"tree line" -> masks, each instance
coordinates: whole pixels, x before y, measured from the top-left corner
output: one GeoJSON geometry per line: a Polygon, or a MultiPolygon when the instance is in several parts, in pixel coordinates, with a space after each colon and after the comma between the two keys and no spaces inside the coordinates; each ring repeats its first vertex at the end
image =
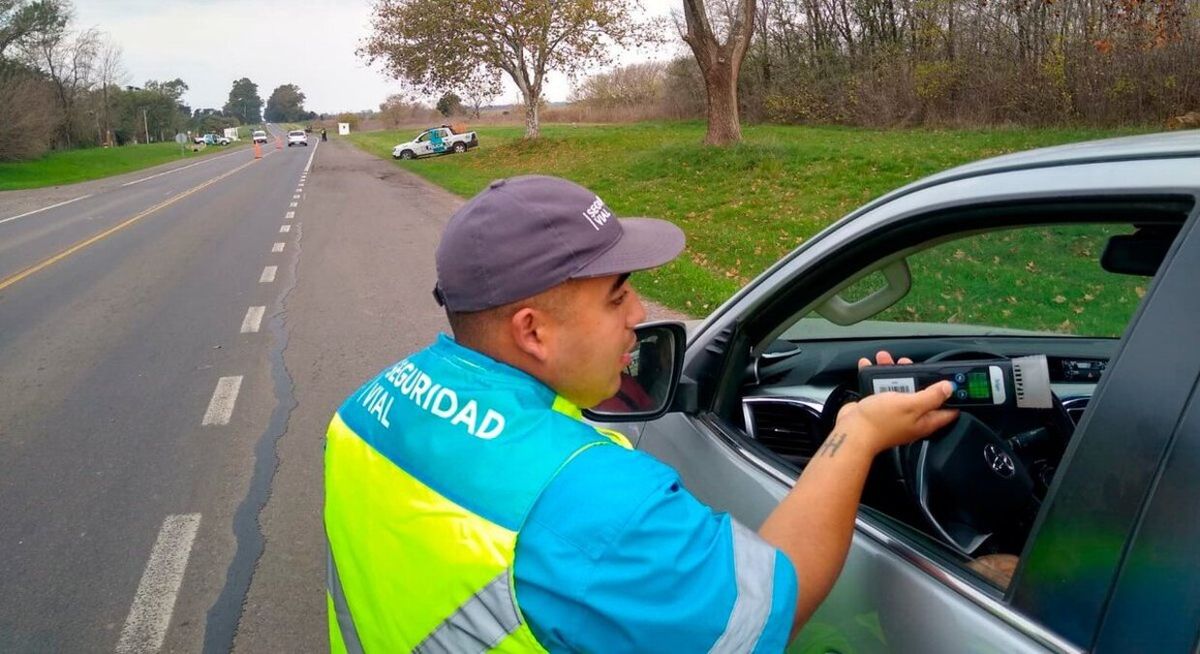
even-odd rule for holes
{"type": "Polygon", "coordinates": [[[130,84],[120,46],[97,29],[75,29],[69,0],[0,0],[0,162],[38,158],[50,150],[169,141],[179,132],[203,133],[218,132],[225,128],[262,123],[264,115],[267,121],[292,122],[316,119],[318,114],[304,109],[305,94],[293,83],[277,87],[264,104],[256,83],[244,77],[233,82],[226,104],[219,108],[192,108],[183,101],[189,85],[181,79],[145,81],[141,86],[130,84]]]}
{"type": "MultiPolygon", "coordinates": [[[[737,78],[738,111],[748,120],[787,123],[828,123],[882,127],[906,126],[1093,125],[1163,124],[1168,119],[1200,107],[1200,1],[1188,0],[766,0],[741,2],[723,0],[707,3],[717,32],[727,34],[739,5],[752,7],[754,29],[737,78]]],[[[582,105],[600,108],[648,107],[666,117],[705,115],[705,81],[694,57],[681,57],[667,63],[634,64],[583,79],[571,98],[582,105]]],[[[687,29],[677,17],[679,31],[687,29]]]]}
{"type": "MultiPolygon", "coordinates": [[[[582,79],[572,96],[578,105],[644,112],[655,108],[663,117],[707,116],[709,124],[708,143],[731,143],[740,139],[740,120],[877,126],[1090,125],[1157,124],[1200,107],[1200,0],[682,0],[672,16],[678,44],[691,52],[668,63],[634,64],[582,79]]],[[[454,14],[456,39],[442,38],[443,15],[436,0],[375,0],[371,34],[359,54],[421,92],[436,93],[494,88],[501,76],[508,76],[521,91],[526,107],[527,138],[536,138],[543,77],[550,70],[575,75],[609,63],[609,47],[654,42],[656,30],[636,19],[635,0],[470,0],[459,3],[454,14]]]]}

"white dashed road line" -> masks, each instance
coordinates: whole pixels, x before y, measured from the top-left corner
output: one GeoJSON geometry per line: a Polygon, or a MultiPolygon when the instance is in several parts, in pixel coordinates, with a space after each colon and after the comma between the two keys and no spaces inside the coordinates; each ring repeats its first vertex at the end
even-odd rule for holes
{"type": "Polygon", "coordinates": [[[280,233],[285,233],[290,232],[291,226],[286,224],[280,227],[280,233]]]}
{"type": "Polygon", "coordinates": [[[289,204],[290,209],[291,208],[294,208],[298,206],[298,203],[294,201],[289,204]]]}
{"type": "Polygon", "coordinates": [[[243,376],[232,376],[230,377],[221,377],[218,381],[206,413],[202,421],[202,425],[228,425],[240,390],[243,376]]]}
{"type": "Polygon", "coordinates": [[[289,220],[294,218],[295,216],[295,211],[287,211],[285,215],[285,220],[289,220]]]}
{"type": "Polygon", "coordinates": [[[201,514],[168,515],[159,532],[116,648],[118,654],[156,652],[162,647],[201,518],[201,514]]]}
{"type": "Polygon", "coordinates": [[[259,332],[262,320],[265,313],[265,306],[251,306],[248,310],[241,326],[240,333],[255,333],[259,332]]]}
{"type": "Polygon", "coordinates": [[[2,224],[44,211],[66,205],[92,196],[92,194],[85,195],[61,202],[37,209],[21,214],[2,219],[0,219],[0,224],[2,224]]]}
{"type": "Polygon", "coordinates": [[[261,283],[269,283],[274,281],[277,273],[277,266],[266,266],[263,271],[259,281],[261,283]]]}
{"type": "Polygon", "coordinates": [[[297,194],[293,195],[293,197],[294,200],[299,200],[301,196],[299,195],[301,194],[297,194]]]}
{"type": "Polygon", "coordinates": [[[272,253],[278,253],[283,251],[286,243],[280,242],[275,242],[272,247],[272,253]]]}

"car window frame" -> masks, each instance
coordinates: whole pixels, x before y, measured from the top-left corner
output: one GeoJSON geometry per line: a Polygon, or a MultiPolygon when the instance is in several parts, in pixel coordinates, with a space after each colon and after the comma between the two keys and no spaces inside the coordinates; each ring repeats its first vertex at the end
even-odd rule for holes
{"type": "MultiPolygon", "coordinates": [[[[873,250],[899,251],[922,242],[947,239],[951,235],[1010,228],[1060,224],[1128,223],[1128,208],[1143,202],[1168,204],[1173,201],[1190,203],[1192,214],[1185,224],[1190,224],[1200,203],[1194,195],[1177,192],[1152,191],[1125,195],[1097,193],[1061,201],[1038,198],[1015,199],[1009,202],[961,203],[951,207],[939,207],[908,216],[903,224],[886,223],[850,243],[834,249],[807,267],[808,274],[789,279],[771,289],[760,302],[769,307],[773,299],[771,293],[784,296],[801,294],[790,290],[816,279],[840,277],[836,271],[850,268],[833,266],[826,270],[823,262],[832,259],[854,259],[858,254],[855,246],[868,239],[877,243],[873,250]],[[938,231],[930,226],[954,223],[955,216],[982,210],[992,218],[970,223],[971,227],[938,231]],[[924,235],[909,245],[895,235],[898,230],[924,235]],[[1112,209],[1112,218],[1104,219],[1105,208],[1112,209]]],[[[1064,638],[1056,631],[1041,623],[1037,615],[1015,604],[1012,598],[1020,579],[1015,576],[1006,593],[996,593],[968,570],[947,567],[896,532],[860,513],[855,531],[882,543],[892,551],[1025,634],[1054,649],[1072,651],[1080,647],[1078,641],[1064,638]]],[[[689,375],[715,387],[706,407],[703,389],[698,392],[701,409],[711,412],[711,417],[735,432],[730,421],[732,414],[731,400],[737,400],[754,342],[759,342],[770,330],[756,329],[752,321],[740,317],[730,323],[705,350],[717,356],[719,371],[713,374],[711,359],[707,370],[696,360],[690,361],[689,375]]],[[[786,479],[785,463],[770,452],[768,464],[759,457],[755,465],[778,480],[786,479]]],[[[1027,541],[1027,546],[1037,537],[1036,524],[1027,541]]],[[[1133,315],[1139,316],[1146,306],[1145,299],[1133,315]]],[[[1045,501],[1051,503],[1056,488],[1052,487],[1045,501]]],[[[791,313],[776,310],[775,320],[791,313]]]]}
{"type": "Polygon", "coordinates": [[[1158,472],[1169,453],[1171,440],[1183,412],[1193,394],[1195,380],[1200,371],[1200,343],[1194,330],[1180,329],[1174,313],[1182,306],[1197,306],[1193,281],[1200,272],[1195,253],[1200,252],[1200,196],[1167,254],[1098,385],[1066,451],[1040,513],[1031,530],[1006,599],[1015,608],[1034,617],[1064,637],[1092,648],[1135,534],[1147,506],[1158,472]],[[1085,575],[1071,575],[1053,563],[1080,559],[1063,549],[1061,535],[1076,531],[1083,515],[1090,515],[1093,525],[1110,523],[1110,538],[1089,544],[1086,565],[1107,571],[1093,578],[1097,587],[1104,583],[1105,592],[1082,596],[1074,591],[1085,583],[1085,575]],[[1146,468],[1124,476],[1118,495],[1107,494],[1100,506],[1095,503],[1112,480],[1113,457],[1118,451],[1123,468],[1140,454],[1125,447],[1128,433],[1137,433],[1146,468]],[[1133,392],[1157,404],[1152,412],[1132,410],[1126,398],[1133,392]],[[1182,352],[1176,345],[1189,337],[1198,347],[1182,352]],[[1106,545],[1108,560],[1101,566],[1096,564],[1097,554],[1106,545]]]}

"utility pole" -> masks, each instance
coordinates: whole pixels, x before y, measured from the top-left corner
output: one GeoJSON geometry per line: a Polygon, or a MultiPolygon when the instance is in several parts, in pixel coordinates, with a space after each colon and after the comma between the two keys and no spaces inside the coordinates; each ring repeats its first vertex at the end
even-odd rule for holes
{"type": "Polygon", "coordinates": [[[147,145],[150,142],[149,137],[147,111],[144,107],[143,109],[144,129],[145,131],[146,141],[147,145]]]}

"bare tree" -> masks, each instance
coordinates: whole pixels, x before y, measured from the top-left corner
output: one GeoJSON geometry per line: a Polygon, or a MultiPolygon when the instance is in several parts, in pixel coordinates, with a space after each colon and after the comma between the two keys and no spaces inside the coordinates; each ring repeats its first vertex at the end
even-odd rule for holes
{"type": "Polygon", "coordinates": [[[742,62],[750,45],[756,13],[756,0],[736,0],[736,5],[727,5],[731,19],[725,31],[711,19],[705,0],[684,0],[683,7],[686,29],[683,39],[691,49],[699,65],[704,81],[707,98],[708,128],[704,142],[713,145],[727,145],[742,141],[738,110],[737,85],[742,62]],[[721,31],[726,33],[721,40],[721,31]]]}
{"type": "Polygon", "coordinates": [[[464,89],[463,94],[464,106],[470,108],[470,116],[476,119],[480,118],[482,108],[488,105],[497,97],[498,93],[493,87],[485,86],[471,89],[464,89]]]}
{"type": "Polygon", "coordinates": [[[592,66],[608,64],[608,45],[624,46],[653,39],[646,26],[632,17],[637,0],[461,0],[449,6],[441,0],[375,0],[372,33],[359,52],[371,62],[382,61],[392,75],[433,96],[455,87],[470,95],[482,91],[497,93],[500,72],[509,76],[519,89],[525,106],[526,138],[536,138],[540,132],[539,111],[546,73],[557,71],[572,77],[592,66]]]}
{"type": "Polygon", "coordinates": [[[100,33],[93,28],[73,34],[61,32],[47,34],[33,42],[27,49],[29,59],[48,76],[54,87],[59,110],[61,114],[60,135],[66,147],[72,147],[84,122],[78,111],[81,97],[95,85],[98,57],[101,45],[100,33]]]}
{"type": "Polygon", "coordinates": [[[97,118],[98,142],[106,146],[112,146],[113,104],[121,86],[128,80],[128,74],[123,65],[121,47],[109,38],[105,38],[101,44],[96,69],[98,83],[100,87],[99,106],[96,112],[97,118]]]}

